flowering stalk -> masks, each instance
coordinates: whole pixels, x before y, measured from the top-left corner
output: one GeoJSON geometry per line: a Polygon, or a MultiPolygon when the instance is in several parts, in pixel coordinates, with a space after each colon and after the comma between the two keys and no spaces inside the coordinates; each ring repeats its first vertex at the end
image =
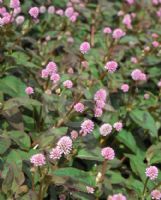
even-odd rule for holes
{"type": "Polygon", "coordinates": [[[146,195],[146,191],[147,185],[149,178],[147,177],[144,184],[144,187],[142,195],[142,200],[145,200],[146,195]]]}

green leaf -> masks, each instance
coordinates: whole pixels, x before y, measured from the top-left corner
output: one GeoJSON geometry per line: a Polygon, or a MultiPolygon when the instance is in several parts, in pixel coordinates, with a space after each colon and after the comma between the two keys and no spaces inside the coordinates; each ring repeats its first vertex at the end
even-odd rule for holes
{"type": "Polygon", "coordinates": [[[116,139],[118,140],[131,150],[131,151],[135,153],[137,149],[135,138],[133,137],[132,133],[125,130],[123,130],[117,134],[116,139]]]}
{"type": "Polygon", "coordinates": [[[0,154],[4,154],[10,146],[11,144],[11,142],[9,138],[2,136],[0,136],[0,154]]]}
{"type": "Polygon", "coordinates": [[[30,138],[25,132],[19,131],[12,131],[5,133],[21,148],[19,149],[23,149],[28,150],[30,148],[31,144],[30,138]]]}
{"type": "Polygon", "coordinates": [[[95,181],[94,177],[89,174],[90,173],[74,168],[70,168],[70,167],[68,168],[61,168],[54,171],[54,174],[58,176],[67,177],[73,180],[74,181],[78,182],[83,183],[86,185],[93,186],[95,186],[95,181]]]}
{"type": "Polygon", "coordinates": [[[132,110],[130,113],[130,116],[134,122],[140,126],[141,127],[145,129],[149,130],[150,135],[153,137],[157,137],[157,130],[155,122],[153,118],[149,112],[147,111],[140,110],[138,109],[134,109],[136,110],[132,110]]]}
{"type": "Polygon", "coordinates": [[[96,149],[89,150],[91,149],[86,149],[84,148],[79,150],[78,153],[76,157],[80,158],[81,159],[89,160],[100,161],[102,162],[103,161],[103,157],[101,155],[101,149],[98,147],[94,148],[96,149]]]}
{"type": "Polygon", "coordinates": [[[4,77],[4,78],[0,80],[0,90],[4,93],[9,95],[13,97],[22,96],[26,96],[25,91],[26,86],[25,85],[20,79],[15,77],[16,76],[8,76],[4,77]]]}

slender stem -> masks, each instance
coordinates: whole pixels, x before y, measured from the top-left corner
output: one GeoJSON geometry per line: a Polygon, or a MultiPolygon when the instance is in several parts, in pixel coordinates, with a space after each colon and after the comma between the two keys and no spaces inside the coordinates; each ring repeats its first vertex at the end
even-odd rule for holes
{"type": "Polygon", "coordinates": [[[103,183],[105,178],[106,171],[107,167],[107,160],[104,160],[102,167],[101,173],[102,175],[100,181],[101,182],[103,183]]]}
{"type": "Polygon", "coordinates": [[[146,192],[147,185],[149,178],[147,176],[145,183],[144,182],[144,187],[142,196],[142,200],[145,200],[146,192]]]}

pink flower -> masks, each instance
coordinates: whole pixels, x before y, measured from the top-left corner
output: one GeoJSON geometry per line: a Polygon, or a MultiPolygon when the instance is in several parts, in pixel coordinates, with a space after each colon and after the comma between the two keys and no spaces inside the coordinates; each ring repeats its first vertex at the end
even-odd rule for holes
{"type": "Polygon", "coordinates": [[[87,42],[83,42],[80,46],[80,50],[82,54],[88,53],[88,52],[90,49],[90,44],[87,42]]]}
{"type": "Polygon", "coordinates": [[[74,44],[74,38],[72,37],[68,37],[67,40],[67,42],[72,44],[73,42],[74,44]]]}
{"type": "Polygon", "coordinates": [[[52,79],[54,85],[55,84],[60,80],[60,75],[56,73],[53,73],[50,78],[51,81],[52,79]]]}
{"type": "Polygon", "coordinates": [[[122,122],[117,122],[115,123],[114,123],[113,127],[117,130],[115,131],[119,131],[118,132],[122,130],[123,126],[122,122]]]}
{"type": "Polygon", "coordinates": [[[105,34],[109,34],[113,32],[112,31],[110,27],[105,27],[103,30],[104,35],[105,34]]]}
{"type": "Polygon", "coordinates": [[[131,16],[128,14],[126,14],[123,19],[122,23],[129,29],[132,29],[132,24],[131,26],[132,21],[131,16]]]}
{"type": "Polygon", "coordinates": [[[154,5],[158,5],[159,3],[159,1],[157,0],[152,0],[152,2],[154,5]]]}
{"type": "Polygon", "coordinates": [[[153,180],[157,178],[158,176],[158,168],[155,166],[151,166],[147,168],[146,167],[146,172],[145,172],[147,177],[151,178],[149,179],[152,180],[153,180]]]}
{"type": "Polygon", "coordinates": [[[113,196],[109,196],[107,200],[126,200],[126,197],[124,195],[120,194],[114,194],[113,196]]]}
{"type": "Polygon", "coordinates": [[[64,11],[62,9],[58,9],[56,12],[57,15],[62,16],[64,15],[64,11]]]}
{"type": "Polygon", "coordinates": [[[52,73],[56,73],[57,69],[57,66],[55,62],[49,62],[46,67],[46,70],[50,73],[48,74],[52,75],[52,73]]]}
{"type": "Polygon", "coordinates": [[[39,11],[41,14],[45,13],[46,11],[46,7],[44,6],[40,6],[39,11]]]}
{"type": "Polygon", "coordinates": [[[120,10],[119,12],[118,10],[117,16],[123,16],[124,15],[124,11],[120,10]]]}
{"type": "Polygon", "coordinates": [[[130,5],[131,5],[135,3],[135,0],[124,0],[130,5]]]}
{"type": "Polygon", "coordinates": [[[154,38],[158,38],[160,36],[158,34],[154,33],[152,33],[152,37],[154,38]]]}
{"type": "Polygon", "coordinates": [[[156,189],[152,191],[151,194],[152,199],[157,200],[161,200],[161,192],[158,190],[156,189]]]}
{"type": "Polygon", "coordinates": [[[118,63],[114,61],[110,61],[106,63],[105,68],[106,69],[107,69],[109,73],[114,73],[116,70],[118,66],[118,63]]]}
{"type": "Polygon", "coordinates": [[[112,35],[114,39],[119,39],[124,36],[125,36],[125,32],[123,30],[119,28],[118,28],[114,30],[112,35]]]}
{"type": "Polygon", "coordinates": [[[94,125],[93,121],[92,121],[88,119],[84,121],[81,125],[81,133],[84,133],[81,135],[85,136],[93,131],[94,127],[94,125]]]}
{"type": "Polygon", "coordinates": [[[97,91],[94,96],[94,100],[97,101],[98,100],[105,101],[107,96],[106,90],[102,89],[101,89],[97,91]]]}
{"type": "Polygon", "coordinates": [[[27,87],[25,90],[26,94],[30,95],[34,93],[34,91],[32,87],[27,87]]]}
{"type": "Polygon", "coordinates": [[[146,74],[144,74],[140,69],[136,69],[132,71],[131,76],[133,80],[137,81],[141,80],[139,81],[145,81],[147,79],[146,74]]]}
{"type": "Polygon", "coordinates": [[[94,192],[94,188],[92,187],[86,186],[87,192],[91,194],[95,193],[94,192]]]}
{"type": "Polygon", "coordinates": [[[131,62],[135,64],[139,63],[138,62],[137,58],[135,57],[131,57],[131,62]]]}
{"type": "Polygon", "coordinates": [[[18,16],[15,20],[17,25],[21,25],[24,21],[25,20],[24,16],[18,16]]]}
{"type": "Polygon", "coordinates": [[[67,80],[63,82],[64,87],[69,89],[73,87],[73,82],[71,80],[67,80]]]}
{"type": "Polygon", "coordinates": [[[43,69],[41,72],[41,77],[43,78],[47,78],[49,75],[49,71],[47,69],[43,69]]]}
{"type": "Polygon", "coordinates": [[[38,166],[42,166],[46,164],[45,156],[43,154],[39,153],[40,154],[36,154],[31,157],[30,161],[33,165],[37,167],[38,166]]]}
{"type": "Polygon", "coordinates": [[[115,156],[115,154],[114,150],[110,147],[106,147],[102,149],[101,154],[104,158],[104,159],[109,160],[113,160],[115,156]]]}
{"type": "Polygon", "coordinates": [[[100,100],[96,100],[96,107],[102,109],[105,107],[106,103],[104,101],[100,100]]]}
{"type": "Polygon", "coordinates": [[[74,140],[78,138],[78,132],[74,130],[73,131],[72,130],[70,134],[72,139],[74,140]]]}
{"type": "Polygon", "coordinates": [[[17,7],[19,8],[15,8],[13,11],[13,16],[14,16],[18,15],[21,11],[21,7],[17,7]]]}
{"type": "Polygon", "coordinates": [[[39,8],[37,7],[32,7],[31,9],[30,7],[29,13],[31,16],[32,17],[35,19],[37,19],[39,14],[39,8]]]}
{"type": "Polygon", "coordinates": [[[144,95],[144,99],[147,99],[145,100],[149,99],[150,95],[147,93],[145,94],[144,95]]]}
{"type": "Polygon", "coordinates": [[[159,42],[155,41],[152,42],[153,47],[155,47],[155,48],[159,46],[159,42]]]}
{"type": "Polygon", "coordinates": [[[144,51],[149,52],[150,51],[150,47],[149,46],[145,46],[147,47],[144,47],[144,51]]]}
{"type": "Polygon", "coordinates": [[[161,80],[160,80],[157,85],[159,86],[157,87],[161,87],[161,80]]]}
{"type": "Polygon", "coordinates": [[[81,62],[82,66],[82,67],[87,68],[88,68],[88,62],[87,61],[83,61],[81,62]]]}
{"type": "Polygon", "coordinates": [[[65,11],[65,16],[69,18],[73,15],[74,11],[73,7],[68,7],[65,11]]]}
{"type": "Polygon", "coordinates": [[[55,7],[53,6],[49,6],[48,9],[48,13],[50,14],[54,14],[55,12],[55,7]]]}
{"type": "Polygon", "coordinates": [[[127,84],[122,84],[121,86],[121,90],[125,93],[129,91],[129,85],[127,84]]]}
{"type": "Polygon", "coordinates": [[[95,107],[94,114],[95,117],[101,117],[103,113],[103,110],[101,108],[97,107],[95,107]]]}
{"type": "Polygon", "coordinates": [[[57,147],[55,148],[53,148],[50,153],[50,157],[49,155],[50,159],[56,160],[59,160],[60,159],[62,155],[62,151],[57,147]]]}
{"type": "Polygon", "coordinates": [[[78,103],[74,105],[74,108],[76,112],[78,112],[82,113],[83,112],[85,108],[83,104],[82,103],[78,103]]]}
{"type": "Polygon", "coordinates": [[[107,124],[103,124],[100,128],[100,133],[102,136],[106,136],[110,134],[112,131],[112,126],[110,124],[106,123],[107,124]]]}
{"type": "Polygon", "coordinates": [[[72,144],[73,146],[71,138],[68,136],[62,136],[64,137],[60,138],[57,144],[57,146],[60,150],[60,151],[66,155],[67,155],[71,152],[72,148],[72,144]]]}
{"type": "Polygon", "coordinates": [[[18,0],[10,0],[10,8],[15,8],[13,9],[20,7],[20,1],[18,0]]]}

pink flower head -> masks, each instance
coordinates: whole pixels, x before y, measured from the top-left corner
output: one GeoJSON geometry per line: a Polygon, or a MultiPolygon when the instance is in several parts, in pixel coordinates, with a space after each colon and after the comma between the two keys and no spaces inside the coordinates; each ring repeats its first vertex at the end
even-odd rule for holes
{"type": "Polygon", "coordinates": [[[65,153],[63,154],[67,155],[71,152],[73,143],[72,142],[71,138],[68,136],[63,136],[62,139],[61,137],[57,143],[57,147],[60,149],[61,153],[65,153]]]}
{"type": "Polygon", "coordinates": [[[119,131],[118,132],[122,130],[123,126],[122,122],[117,122],[115,123],[114,123],[113,127],[117,130],[115,131],[119,131]]]}
{"type": "Polygon", "coordinates": [[[121,90],[125,93],[129,91],[129,85],[127,84],[122,84],[121,86],[121,90]]]}
{"type": "Polygon", "coordinates": [[[90,49],[90,44],[87,42],[83,42],[80,46],[80,50],[82,54],[88,53],[88,52],[90,49]]]}
{"type": "Polygon", "coordinates": [[[114,61],[110,61],[106,63],[105,68],[106,69],[107,69],[109,73],[114,73],[116,70],[118,66],[118,63],[114,61]]]}
{"type": "Polygon", "coordinates": [[[138,62],[137,58],[135,57],[131,57],[131,62],[135,64],[139,63],[138,62]]]}
{"type": "Polygon", "coordinates": [[[152,33],[152,37],[154,38],[158,38],[160,36],[156,33],[152,33]]]}
{"type": "Polygon", "coordinates": [[[74,12],[74,14],[69,18],[71,22],[75,22],[76,21],[78,16],[76,12],[74,12]]]}
{"type": "Polygon", "coordinates": [[[67,40],[67,42],[71,44],[74,43],[74,38],[72,37],[68,37],[67,40]]]}
{"type": "Polygon", "coordinates": [[[97,91],[94,96],[94,100],[97,101],[97,100],[106,101],[107,94],[106,91],[107,90],[101,89],[97,91]]]}
{"type": "Polygon", "coordinates": [[[43,69],[41,72],[41,77],[43,78],[47,78],[49,75],[49,71],[47,69],[43,69]]]}
{"type": "Polygon", "coordinates": [[[2,23],[1,21],[2,25],[3,25],[11,23],[13,20],[11,14],[7,13],[5,13],[3,18],[2,19],[2,23]]]}
{"type": "Polygon", "coordinates": [[[74,140],[78,138],[78,132],[74,130],[73,131],[72,130],[70,134],[72,139],[74,140]]]}
{"type": "Polygon", "coordinates": [[[34,91],[32,87],[27,87],[25,90],[26,94],[30,95],[34,93],[34,91]]]}
{"type": "Polygon", "coordinates": [[[156,189],[152,191],[151,194],[152,199],[157,200],[161,200],[161,191],[160,191],[156,189]]]}
{"type": "Polygon", "coordinates": [[[85,136],[93,131],[94,127],[94,125],[93,121],[92,121],[88,119],[84,121],[81,125],[81,131],[79,132],[81,132],[83,136],[85,136]]]}
{"type": "Polygon", "coordinates": [[[131,76],[133,80],[137,81],[141,80],[139,81],[145,81],[147,79],[146,74],[144,74],[140,69],[136,69],[132,71],[131,76]]]}
{"type": "Polygon", "coordinates": [[[62,16],[64,15],[64,11],[62,9],[58,9],[56,12],[57,15],[62,16]]]}
{"type": "Polygon", "coordinates": [[[56,73],[53,73],[50,78],[51,81],[52,79],[54,85],[55,84],[60,80],[60,75],[56,73]]]}
{"type": "Polygon", "coordinates": [[[109,34],[113,32],[112,31],[110,27],[105,27],[103,30],[104,35],[105,34],[109,34]]]}
{"type": "Polygon", "coordinates": [[[37,167],[38,166],[42,166],[46,164],[45,156],[42,154],[41,153],[33,155],[30,159],[30,161],[33,165],[37,167]]]}
{"type": "Polygon", "coordinates": [[[161,87],[161,80],[160,80],[157,85],[159,86],[157,87],[161,87]]]}
{"type": "Polygon", "coordinates": [[[104,159],[109,160],[113,160],[115,156],[115,154],[114,150],[110,147],[106,147],[102,149],[101,154],[104,158],[104,159]]]}
{"type": "Polygon", "coordinates": [[[132,29],[132,24],[131,26],[132,20],[130,14],[126,14],[123,19],[122,23],[129,29],[132,29]]]}
{"type": "Polygon", "coordinates": [[[67,80],[63,82],[64,87],[69,89],[73,87],[73,82],[71,80],[67,80]]]}
{"type": "Polygon", "coordinates": [[[49,73],[51,76],[54,72],[55,74],[57,70],[57,66],[56,63],[51,61],[51,62],[48,63],[46,67],[46,69],[49,73]]]}
{"type": "Polygon", "coordinates": [[[65,16],[69,18],[74,14],[74,11],[73,7],[68,7],[65,11],[65,16]]]}
{"type": "Polygon", "coordinates": [[[92,187],[86,186],[87,192],[88,193],[93,194],[94,192],[94,188],[92,187]]]}
{"type": "Polygon", "coordinates": [[[48,13],[50,14],[54,14],[55,12],[55,7],[53,6],[49,6],[48,9],[48,13]]]}
{"type": "Polygon", "coordinates": [[[3,3],[3,0],[0,0],[0,3],[3,3]]]}
{"type": "Polygon", "coordinates": [[[62,155],[62,151],[57,147],[55,148],[53,148],[50,153],[50,157],[49,155],[50,159],[56,160],[59,160],[60,159],[62,155]]]}
{"type": "Polygon", "coordinates": [[[110,134],[112,131],[112,126],[110,124],[106,123],[107,124],[103,124],[100,128],[100,133],[102,136],[106,136],[110,134]]]}
{"type": "Polygon", "coordinates": [[[157,178],[158,176],[158,168],[155,166],[151,166],[147,168],[146,167],[146,172],[145,172],[147,177],[151,178],[149,179],[152,180],[153,180],[157,178]]]}
{"type": "Polygon", "coordinates": [[[14,16],[18,15],[21,11],[21,7],[17,7],[19,8],[15,8],[13,11],[13,16],[14,16]]]}
{"type": "Polygon", "coordinates": [[[88,62],[87,61],[83,61],[81,62],[82,66],[82,67],[87,68],[88,68],[88,62]]]}
{"type": "Polygon", "coordinates": [[[97,107],[95,107],[94,114],[95,117],[101,117],[103,113],[103,110],[101,108],[97,107]]]}
{"type": "Polygon", "coordinates": [[[82,103],[78,103],[74,105],[74,108],[76,112],[78,112],[82,113],[83,112],[85,108],[83,104],[82,103]]]}
{"type": "Polygon", "coordinates": [[[123,16],[124,15],[124,11],[120,10],[121,11],[118,11],[117,15],[119,16],[123,16]]]}
{"type": "Polygon", "coordinates": [[[124,0],[130,5],[131,5],[135,3],[135,0],[124,0]]]}
{"type": "Polygon", "coordinates": [[[125,36],[125,32],[123,30],[119,28],[118,28],[114,30],[112,35],[114,39],[119,39],[124,36],[125,36]]]}
{"type": "Polygon", "coordinates": [[[105,101],[101,100],[96,100],[96,107],[99,108],[103,109],[104,108],[106,104],[105,101]]]}
{"type": "Polygon", "coordinates": [[[159,42],[157,41],[153,41],[152,43],[153,47],[157,48],[159,46],[159,42]]]}
{"type": "Polygon", "coordinates": [[[152,0],[153,5],[158,5],[159,3],[159,1],[157,0],[152,0]]]}
{"type": "Polygon", "coordinates": [[[24,21],[25,20],[24,16],[18,16],[15,21],[16,21],[17,26],[18,25],[21,25],[24,21]]]}
{"type": "Polygon", "coordinates": [[[127,200],[125,196],[121,194],[114,194],[113,196],[109,196],[108,199],[109,200],[127,200]]]}
{"type": "Polygon", "coordinates": [[[147,99],[145,100],[149,99],[150,95],[147,93],[145,94],[144,95],[144,99],[147,99]]]}
{"type": "Polygon", "coordinates": [[[10,0],[10,8],[14,8],[15,9],[19,7],[20,7],[20,1],[18,0],[10,0]]]}
{"type": "Polygon", "coordinates": [[[34,18],[35,19],[37,19],[39,14],[39,8],[37,7],[34,7],[30,8],[29,12],[30,16],[34,18]]]}
{"type": "Polygon", "coordinates": [[[46,11],[46,7],[44,6],[40,6],[39,11],[41,14],[45,13],[46,11]]]}
{"type": "Polygon", "coordinates": [[[71,66],[68,70],[69,75],[70,74],[73,74],[74,72],[73,68],[71,66]]]}

